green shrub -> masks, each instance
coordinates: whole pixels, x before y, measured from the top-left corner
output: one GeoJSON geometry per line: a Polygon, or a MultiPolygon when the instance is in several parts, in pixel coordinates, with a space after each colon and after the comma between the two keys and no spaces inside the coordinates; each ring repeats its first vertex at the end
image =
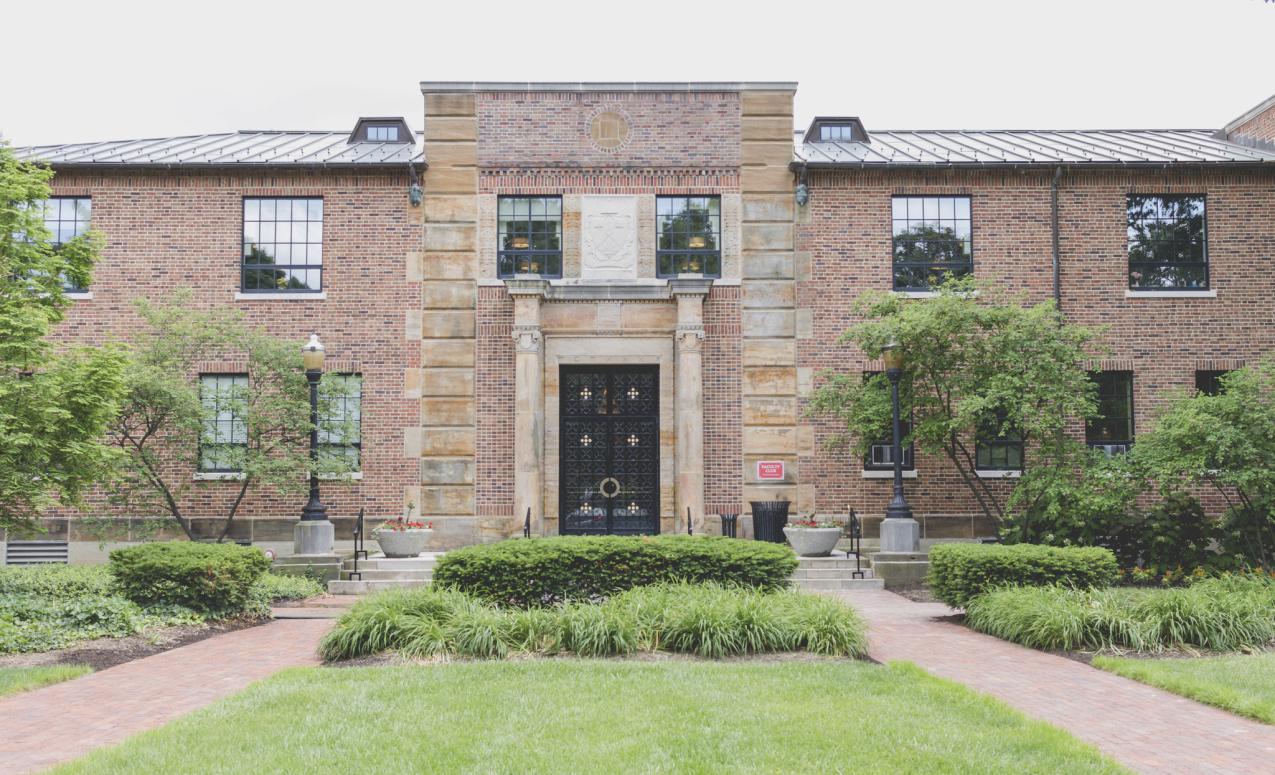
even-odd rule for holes
{"type": "Polygon", "coordinates": [[[795,554],[785,545],[717,537],[666,536],[656,537],[599,536],[538,538],[472,546],[448,552],[439,559],[433,574],[434,584],[454,588],[495,604],[523,607],[549,605],[571,600],[596,601],[634,587],[674,581],[711,581],[773,590],[786,587],[798,563],[795,554]]]}
{"type": "Polygon", "coordinates": [[[269,561],[259,549],[231,544],[209,544],[189,542],[156,542],[115,550],[110,555],[110,568],[119,589],[126,597],[142,605],[155,604],[181,605],[198,611],[219,615],[243,611],[248,604],[250,588],[269,567],[269,561]]]}
{"type": "Polygon", "coordinates": [[[14,566],[0,568],[0,595],[31,595],[63,599],[74,597],[111,595],[114,591],[114,581],[107,567],[103,565],[71,565],[49,564],[30,566],[14,566]]]}
{"type": "Polygon", "coordinates": [[[1053,650],[1132,650],[1149,653],[1182,646],[1220,650],[1260,647],[1275,639],[1275,587],[1268,578],[1235,577],[1202,581],[1186,587],[1158,589],[1119,588],[1081,589],[1056,585],[1037,587],[1010,586],[994,589],[971,600],[966,609],[966,623],[974,629],[1030,647],[1053,650]]]}
{"type": "Polygon", "coordinates": [[[201,615],[188,609],[174,606],[143,607],[118,595],[57,598],[45,596],[0,594],[0,653],[21,653],[46,651],[65,647],[81,641],[105,637],[122,637],[136,634],[150,628],[162,626],[200,624],[205,620],[201,615]]]}
{"type": "Polygon", "coordinates": [[[990,545],[966,543],[952,543],[933,546],[929,555],[930,568],[927,582],[936,597],[954,608],[965,607],[972,598],[998,585],[1011,584],[1034,585],[1061,584],[1078,587],[1104,587],[1113,583],[1118,573],[1116,558],[1110,550],[1094,547],[1053,547],[1027,544],[1005,545],[990,545]]]}
{"type": "Polygon", "coordinates": [[[853,609],[833,599],[794,591],[767,592],[758,589],[707,584],[674,583],[634,588],[600,603],[572,602],[549,607],[525,609],[499,607],[448,589],[426,588],[381,593],[358,602],[321,641],[320,654],[329,661],[353,658],[394,649],[409,657],[449,655],[479,658],[503,658],[511,654],[571,654],[584,657],[605,657],[659,651],[686,653],[708,658],[803,650],[826,655],[858,657],[866,651],[865,627],[853,609]]]}

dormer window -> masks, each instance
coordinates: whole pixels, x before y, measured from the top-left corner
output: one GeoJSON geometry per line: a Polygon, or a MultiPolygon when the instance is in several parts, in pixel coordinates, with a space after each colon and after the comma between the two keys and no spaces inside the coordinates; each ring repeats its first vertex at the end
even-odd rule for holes
{"type": "Polygon", "coordinates": [[[350,144],[367,142],[378,143],[414,143],[414,137],[405,120],[400,117],[364,117],[359,119],[348,140],[350,144]]]}
{"type": "Polygon", "coordinates": [[[867,133],[859,119],[851,117],[840,118],[824,117],[818,117],[813,121],[804,138],[804,142],[869,142],[867,133]]]}

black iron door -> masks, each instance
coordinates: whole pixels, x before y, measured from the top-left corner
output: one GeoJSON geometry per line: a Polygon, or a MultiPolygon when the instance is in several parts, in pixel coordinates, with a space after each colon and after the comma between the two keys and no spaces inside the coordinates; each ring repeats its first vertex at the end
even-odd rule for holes
{"type": "Polygon", "coordinates": [[[564,534],[653,534],[659,532],[659,436],[658,366],[562,367],[560,375],[560,532],[564,534]]]}

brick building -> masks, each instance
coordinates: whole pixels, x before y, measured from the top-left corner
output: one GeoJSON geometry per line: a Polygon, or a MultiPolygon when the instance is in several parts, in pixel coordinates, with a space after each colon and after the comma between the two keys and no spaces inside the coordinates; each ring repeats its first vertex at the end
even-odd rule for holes
{"type": "MultiPolygon", "coordinates": [[[[91,200],[91,224],[109,240],[104,259],[63,327],[66,338],[93,342],[126,336],[136,321],[128,300],[190,285],[201,305],[232,304],[270,330],[301,342],[311,330],[323,336],[334,369],[362,376],[361,480],[324,490],[341,536],[359,507],[386,517],[410,503],[434,521],[436,549],[507,537],[529,522],[534,533],[643,532],[717,529],[717,515],[745,511],[748,501],[787,497],[799,510],[880,516],[890,495],[883,449],[864,460],[823,447],[833,428],[802,413],[822,369],[871,372],[881,367],[834,340],[852,321],[849,304],[865,289],[890,289],[922,298],[932,273],[946,268],[1001,282],[1038,300],[1055,298],[1072,321],[1110,325],[1111,360],[1096,365],[1111,421],[1090,429],[1093,443],[1117,449],[1147,425],[1167,388],[1195,386],[1273,349],[1267,260],[1275,251],[1275,103],[1264,103],[1220,131],[880,132],[854,118],[822,118],[793,132],[793,83],[576,84],[423,83],[424,125],[418,140],[402,119],[364,119],[352,133],[252,133],[21,150],[55,166],[54,195],[91,200]],[[266,284],[246,245],[285,245],[291,264],[275,256],[266,284]],[[297,201],[306,208],[304,241],[297,241],[297,201]],[[419,205],[408,194],[417,174],[424,189],[419,205]]],[[[946,461],[916,456],[906,484],[925,538],[972,537],[990,530],[946,461]]],[[[261,497],[246,505],[241,538],[286,544],[301,504],[261,497]]],[[[1023,451],[988,449],[982,475],[1011,487],[1023,451]]],[[[232,485],[205,475],[190,511],[210,516],[232,485]]],[[[49,527],[76,544],[74,520],[60,514],[49,527]]],[[[234,364],[209,364],[209,374],[234,373],[234,364]]]]}

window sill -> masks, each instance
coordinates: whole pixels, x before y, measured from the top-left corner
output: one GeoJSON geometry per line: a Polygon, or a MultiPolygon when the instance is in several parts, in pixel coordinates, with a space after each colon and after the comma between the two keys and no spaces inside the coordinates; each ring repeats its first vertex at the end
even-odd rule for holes
{"type": "Polygon", "coordinates": [[[95,297],[92,291],[68,291],[64,293],[65,298],[73,300],[91,300],[95,297]]]}
{"type": "Polygon", "coordinates": [[[198,481],[242,481],[246,476],[241,472],[196,472],[193,476],[193,480],[198,481]]]}
{"type": "MultiPolygon", "coordinates": [[[[893,472],[888,470],[861,470],[861,477],[865,479],[893,479],[893,472]]],[[[902,471],[902,477],[906,479],[913,479],[917,478],[917,471],[913,469],[902,471]]]]}
{"type": "Polygon", "coordinates": [[[1209,290],[1160,291],[1148,290],[1125,290],[1125,298],[1216,298],[1217,294],[1216,290],[1211,289],[1209,290]]]}
{"type": "Polygon", "coordinates": [[[289,292],[275,293],[271,292],[253,293],[235,292],[235,301],[260,301],[277,300],[306,301],[323,300],[327,299],[326,292],[289,292]]]}
{"type": "Polygon", "coordinates": [[[361,481],[364,475],[362,471],[357,471],[344,474],[320,474],[318,477],[320,481],[361,481]]]}
{"type": "Polygon", "coordinates": [[[976,470],[977,477],[984,479],[994,479],[1017,478],[1021,477],[1023,472],[1020,470],[976,470]]]}

